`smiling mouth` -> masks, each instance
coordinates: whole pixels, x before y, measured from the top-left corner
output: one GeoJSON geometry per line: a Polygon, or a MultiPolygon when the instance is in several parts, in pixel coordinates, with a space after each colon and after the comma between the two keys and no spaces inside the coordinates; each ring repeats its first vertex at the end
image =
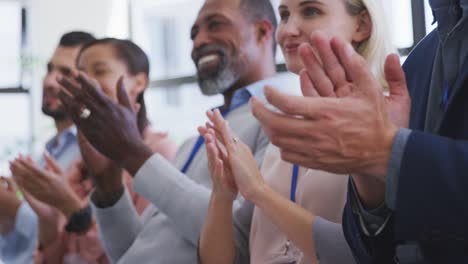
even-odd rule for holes
{"type": "Polygon", "coordinates": [[[205,74],[213,73],[217,71],[221,63],[221,55],[216,53],[214,54],[210,54],[202,56],[201,56],[197,62],[197,67],[199,72],[205,74]]]}

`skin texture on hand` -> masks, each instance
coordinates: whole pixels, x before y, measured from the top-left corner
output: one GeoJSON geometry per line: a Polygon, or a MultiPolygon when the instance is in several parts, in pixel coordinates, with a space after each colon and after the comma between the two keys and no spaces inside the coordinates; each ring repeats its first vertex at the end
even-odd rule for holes
{"type": "Polygon", "coordinates": [[[229,198],[234,199],[235,195],[222,199],[228,194],[234,195],[238,189],[245,198],[253,203],[271,218],[274,223],[312,260],[316,260],[316,253],[311,229],[315,218],[313,214],[279,194],[266,184],[251,152],[247,146],[232,134],[227,123],[216,109],[214,112],[210,111],[206,114],[212,123],[208,123],[206,127],[200,127],[199,131],[205,138],[210,146],[206,146],[211,153],[208,158],[216,161],[219,168],[211,170],[214,185],[208,214],[201,242],[201,256],[212,261],[205,263],[231,263],[232,259],[224,255],[222,260],[215,258],[220,257],[209,253],[213,251],[209,249],[214,245],[218,246],[224,250],[233,253],[227,248],[232,249],[231,239],[232,221],[232,212],[226,208],[232,208],[232,201],[228,204],[229,198]],[[226,174],[218,173],[223,170],[229,172],[226,174]],[[225,191],[216,191],[217,187],[225,191]],[[305,233],[304,230],[311,230],[305,233]],[[223,237],[219,233],[224,233],[223,237]]]}
{"type": "Polygon", "coordinates": [[[18,185],[29,194],[39,201],[53,207],[58,209],[68,218],[75,212],[81,209],[82,205],[80,199],[67,182],[64,177],[57,164],[46,155],[47,169],[43,170],[38,167],[30,158],[19,157],[12,162],[10,168],[18,185]]]}
{"type": "Polygon", "coordinates": [[[65,77],[57,81],[65,88],[60,94],[60,98],[64,105],[68,115],[70,116],[77,127],[93,147],[99,152],[110,159],[123,166],[133,176],[146,160],[152,155],[152,151],[145,144],[138,128],[136,114],[125,89],[123,85],[123,77],[119,79],[117,86],[117,94],[118,102],[114,102],[101,91],[100,86],[96,80],[90,78],[84,73],[80,73],[74,78],[69,78],[65,77]],[[81,118],[80,115],[84,108],[88,109],[91,113],[89,117],[85,119],[81,118]]]}
{"type": "Polygon", "coordinates": [[[280,113],[269,110],[257,100],[252,100],[254,114],[262,124],[272,143],[279,147],[284,160],[307,167],[336,173],[353,175],[359,193],[370,206],[383,202],[385,188],[384,179],[386,177],[391,149],[398,127],[407,127],[409,123],[410,101],[405,78],[397,55],[390,55],[385,62],[385,76],[390,92],[390,96],[384,96],[382,86],[372,74],[365,60],[356,53],[351,46],[337,39],[327,40],[315,33],[311,38],[311,43],[316,49],[314,55],[310,44],[302,44],[299,50],[306,68],[300,73],[301,85],[304,97],[286,95],[269,88],[265,90],[267,101],[282,111],[280,113]]]}
{"type": "MultiPolygon", "coordinates": [[[[342,174],[359,174],[376,177],[382,180],[386,174],[392,143],[398,127],[389,119],[381,87],[368,68],[365,60],[355,53],[350,45],[334,39],[332,47],[340,64],[335,64],[343,68],[350,81],[351,92],[347,96],[340,98],[306,97],[284,95],[268,87],[265,92],[268,101],[284,113],[279,113],[269,110],[256,99],[252,99],[254,114],[262,124],[271,141],[281,149],[282,158],[287,161],[307,167],[342,174]]],[[[329,80],[333,83],[348,82],[348,80],[329,80]]]]}

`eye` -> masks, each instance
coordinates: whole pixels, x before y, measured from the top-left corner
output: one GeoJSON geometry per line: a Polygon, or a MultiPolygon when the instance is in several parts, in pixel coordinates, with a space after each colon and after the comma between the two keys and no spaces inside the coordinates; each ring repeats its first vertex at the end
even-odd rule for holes
{"type": "Polygon", "coordinates": [[[95,76],[101,76],[105,74],[106,72],[106,70],[104,69],[96,69],[94,72],[95,76]]]}
{"type": "Polygon", "coordinates": [[[279,13],[281,22],[282,21],[286,21],[289,18],[290,14],[290,12],[288,11],[282,10],[284,11],[280,11],[279,13]]]}
{"type": "Polygon", "coordinates": [[[212,20],[214,21],[211,21],[209,22],[207,28],[208,26],[208,30],[215,30],[220,27],[222,23],[221,23],[218,21],[212,20]]]}
{"type": "Polygon", "coordinates": [[[193,28],[190,33],[190,36],[191,40],[194,40],[196,37],[198,33],[198,29],[197,28],[193,28]]]}
{"type": "Polygon", "coordinates": [[[302,13],[304,17],[313,17],[318,15],[322,13],[321,12],[319,9],[312,7],[307,7],[303,9],[302,13]]]}

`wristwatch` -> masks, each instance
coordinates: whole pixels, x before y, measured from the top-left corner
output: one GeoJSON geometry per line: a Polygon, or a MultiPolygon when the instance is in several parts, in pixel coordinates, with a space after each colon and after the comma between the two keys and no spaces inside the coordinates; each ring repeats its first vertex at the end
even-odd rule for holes
{"type": "Polygon", "coordinates": [[[86,207],[81,209],[73,214],[65,227],[65,230],[70,233],[83,233],[87,232],[90,228],[92,224],[92,211],[90,206],[89,205],[86,207]]]}

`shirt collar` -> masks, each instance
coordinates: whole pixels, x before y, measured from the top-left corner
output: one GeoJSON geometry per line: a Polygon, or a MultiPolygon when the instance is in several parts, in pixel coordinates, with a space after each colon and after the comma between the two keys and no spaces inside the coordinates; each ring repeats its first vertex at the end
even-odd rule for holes
{"type": "Polygon", "coordinates": [[[290,93],[292,89],[288,88],[288,84],[283,80],[285,79],[278,76],[276,76],[271,78],[265,79],[252,83],[247,86],[236,91],[233,96],[231,104],[230,110],[248,102],[251,97],[255,97],[263,101],[265,100],[264,91],[265,86],[271,86],[281,91],[290,93]]]}
{"type": "Polygon", "coordinates": [[[71,127],[63,131],[59,134],[58,134],[48,141],[45,146],[47,151],[54,156],[53,154],[57,152],[61,152],[60,150],[64,148],[70,143],[74,141],[76,141],[77,135],[77,130],[75,126],[71,126],[71,127]]]}

